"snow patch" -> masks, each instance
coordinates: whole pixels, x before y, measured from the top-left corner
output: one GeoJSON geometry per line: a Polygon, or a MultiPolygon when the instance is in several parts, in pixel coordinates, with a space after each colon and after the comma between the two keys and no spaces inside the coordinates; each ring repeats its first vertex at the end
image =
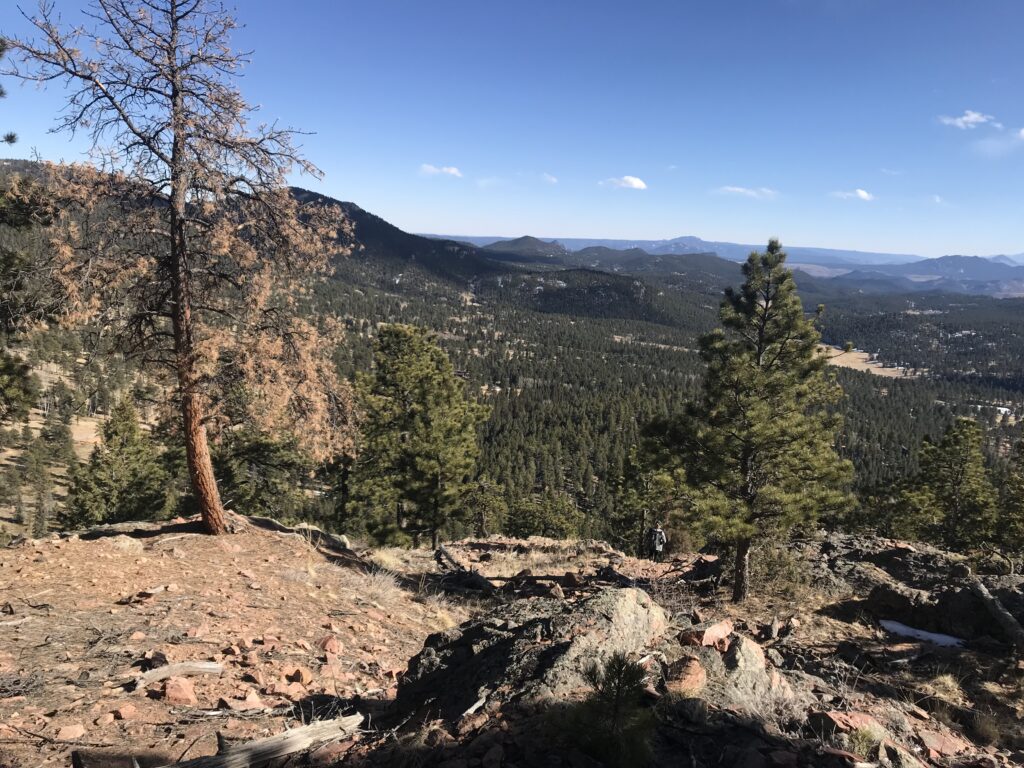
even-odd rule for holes
{"type": "Polygon", "coordinates": [[[964,645],[964,640],[952,636],[939,633],[934,633],[914,628],[893,620],[880,620],[881,626],[890,633],[905,637],[926,641],[939,646],[948,647],[960,647],[964,645]]]}

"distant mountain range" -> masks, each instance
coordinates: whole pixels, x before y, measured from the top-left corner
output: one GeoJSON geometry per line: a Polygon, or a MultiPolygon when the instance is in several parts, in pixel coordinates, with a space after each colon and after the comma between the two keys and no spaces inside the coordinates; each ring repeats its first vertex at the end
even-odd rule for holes
{"type": "MultiPolygon", "coordinates": [[[[446,282],[483,285],[517,271],[538,274],[536,287],[551,286],[541,274],[547,271],[565,271],[567,283],[583,285],[596,296],[600,272],[608,275],[603,286],[620,298],[633,289],[620,280],[631,277],[674,292],[717,293],[724,286],[737,284],[741,277],[738,263],[763,246],[707,241],[694,237],[638,241],[572,238],[545,240],[529,236],[504,240],[488,237],[441,237],[407,233],[353,203],[341,202],[298,188],[293,192],[301,199],[315,198],[340,205],[355,226],[352,260],[366,262],[367,269],[386,269],[392,280],[400,280],[405,267],[418,267],[446,282]]],[[[843,296],[936,292],[1009,297],[1024,297],[1024,254],[990,257],[950,256],[928,259],[920,256],[787,246],[790,265],[798,275],[801,292],[820,300],[843,296]]],[[[38,165],[30,161],[0,160],[0,177],[13,173],[38,175],[38,165]]]]}
{"type": "MultiPolygon", "coordinates": [[[[790,264],[799,274],[803,282],[826,294],[947,292],[1007,297],[1024,296],[1024,254],[987,257],[955,255],[929,258],[908,254],[879,253],[807,247],[786,247],[790,264]]],[[[546,241],[531,236],[499,241],[493,238],[460,236],[451,238],[509,261],[571,265],[636,275],[673,274],[686,273],[697,268],[716,276],[733,279],[737,272],[732,264],[743,260],[759,246],[705,240],[690,236],[671,239],[638,241],[568,238],[546,241]]]]}
{"type": "MultiPolygon", "coordinates": [[[[570,251],[577,251],[591,247],[602,247],[618,250],[640,249],[653,255],[700,253],[714,253],[720,257],[732,261],[744,261],[751,251],[763,249],[764,245],[741,244],[716,241],[707,241],[695,236],[684,236],[666,240],[634,240],[563,238],[547,241],[528,238],[532,241],[558,246],[570,251]]],[[[923,257],[907,254],[875,253],[850,250],[787,246],[786,250],[792,261],[828,265],[898,264],[922,259],[923,257]]],[[[479,246],[492,248],[496,244],[516,243],[527,238],[504,240],[494,237],[425,235],[464,242],[479,246]]]]}

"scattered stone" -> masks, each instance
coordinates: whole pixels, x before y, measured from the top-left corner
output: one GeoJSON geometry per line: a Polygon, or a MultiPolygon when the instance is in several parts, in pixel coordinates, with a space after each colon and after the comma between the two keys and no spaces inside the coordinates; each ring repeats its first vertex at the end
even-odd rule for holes
{"type": "Polygon", "coordinates": [[[94,724],[100,727],[108,725],[114,722],[115,718],[114,713],[104,713],[95,719],[94,724]]]}
{"type": "Polygon", "coordinates": [[[319,747],[309,754],[306,759],[310,768],[328,768],[337,765],[343,757],[357,742],[351,738],[346,740],[333,742],[319,747]]]}
{"type": "Polygon", "coordinates": [[[342,652],[343,648],[341,641],[335,635],[329,635],[321,640],[318,645],[326,654],[338,655],[342,652]]]}
{"type": "Polygon", "coordinates": [[[170,677],[164,682],[163,689],[163,694],[164,698],[169,704],[177,706],[197,706],[198,702],[192,682],[186,678],[180,677],[170,677]]]}
{"type": "Polygon", "coordinates": [[[290,682],[302,684],[304,686],[308,686],[314,679],[312,672],[307,668],[303,666],[297,666],[285,673],[285,679],[290,682]]]}
{"type": "Polygon", "coordinates": [[[133,703],[126,703],[114,710],[113,715],[118,720],[130,720],[135,719],[138,715],[138,709],[133,703]]]}
{"type": "Polygon", "coordinates": [[[218,703],[218,708],[223,709],[228,709],[232,711],[246,711],[258,709],[263,709],[265,706],[262,700],[259,696],[256,691],[250,689],[243,699],[233,699],[221,698],[218,703]]]}
{"type": "Polygon", "coordinates": [[[683,631],[678,639],[684,644],[713,647],[724,651],[728,644],[728,638],[734,630],[733,621],[727,619],[709,624],[698,625],[683,631]]]}
{"type": "Polygon", "coordinates": [[[817,737],[831,737],[837,733],[848,733],[859,730],[869,730],[883,736],[886,732],[883,726],[873,717],[865,713],[831,710],[820,712],[812,712],[807,719],[808,727],[817,737]]]}
{"type": "Polygon", "coordinates": [[[933,757],[949,757],[961,754],[970,750],[972,746],[967,742],[952,734],[922,729],[918,731],[917,736],[924,747],[933,757]]]}
{"type": "Polygon", "coordinates": [[[86,730],[84,726],[80,724],[73,724],[61,727],[58,731],[56,738],[61,741],[74,741],[84,737],[86,730]]]}
{"type": "Polygon", "coordinates": [[[703,690],[707,681],[707,674],[703,666],[697,658],[689,657],[684,657],[670,666],[666,683],[667,690],[671,693],[684,696],[691,696],[703,690]]]}

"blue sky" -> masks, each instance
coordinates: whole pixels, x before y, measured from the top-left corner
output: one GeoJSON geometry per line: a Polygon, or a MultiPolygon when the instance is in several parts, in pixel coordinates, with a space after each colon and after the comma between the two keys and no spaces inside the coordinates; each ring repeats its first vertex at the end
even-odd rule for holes
{"type": "MultiPolygon", "coordinates": [[[[304,139],[305,152],[327,175],[296,182],[363,206],[409,231],[459,234],[655,238],[692,234],[711,239],[758,243],[778,235],[783,243],[925,254],[1024,253],[1024,59],[1019,55],[1024,3],[1014,0],[723,0],[713,2],[570,0],[370,0],[238,1],[237,47],[255,49],[241,88],[263,115],[316,133],[304,139]]],[[[39,91],[9,83],[0,126],[23,137],[10,154],[79,160],[86,146],[46,132],[62,102],[61,90],[39,91]]],[[[15,36],[26,29],[4,2],[0,31],[15,36]]],[[[84,2],[56,0],[69,20],[84,2]]]]}

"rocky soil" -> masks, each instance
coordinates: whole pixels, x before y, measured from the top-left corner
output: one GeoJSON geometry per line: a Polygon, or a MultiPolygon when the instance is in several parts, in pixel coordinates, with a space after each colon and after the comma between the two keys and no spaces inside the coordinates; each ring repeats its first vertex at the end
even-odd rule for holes
{"type": "MultiPolygon", "coordinates": [[[[0,554],[0,766],[67,765],[73,751],[88,765],[163,765],[323,719],[358,712],[367,717],[362,732],[273,765],[441,766],[445,768],[630,765],[783,767],[794,766],[1006,766],[1024,763],[1024,671],[1009,639],[969,587],[970,565],[961,558],[928,547],[877,538],[831,535],[800,542],[791,551],[792,568],[759,584],[758,597],[740,608],[725,603],[721,562],[711,555],[683,555],[660,565],[626,557],[600,542],[492,539],[449,544],[450,554],[500,588],[480,595],[442,570],[429,551],[382,550],[358,555],[307,535],[253,528],[217,540],[197,534],[185,522],[158,530],[24,542],[0,554]],[[626,654],[643,669],[642,692],[620,732],[596,705],[588,667],[626,654]],[[219,674],[163,676],[182,661],[218,664],[219,674]]],[[[1024,619],[1020,578],[985,576],[982,582],[1019,619],[1024,619]]]]}
{"type": "Polygon", "coordinates": [[[87,540],[77,537],[31,541],[0,550],[0,767],[68,766],[74,749],[106,755],[101,765],[128,765],[133,755],[143,767],[217,752],[219,732],[228,742],[249,740],[278,732],[314,717],[329,717],[369,701],[392,697],[409,658],[420,650],[425,638],[466,618],[465,608],[400,586],[393,576],[369,573],[311,545],[304,537],[253,528],[219,539],[197,533],[195,525],[185,522],[130,535],[114,532],[87,540]],[[137,687],[135,681],[144,671],[182,662],[214,662],[223,670],[218,674],[180,676],[137,687]]]}

